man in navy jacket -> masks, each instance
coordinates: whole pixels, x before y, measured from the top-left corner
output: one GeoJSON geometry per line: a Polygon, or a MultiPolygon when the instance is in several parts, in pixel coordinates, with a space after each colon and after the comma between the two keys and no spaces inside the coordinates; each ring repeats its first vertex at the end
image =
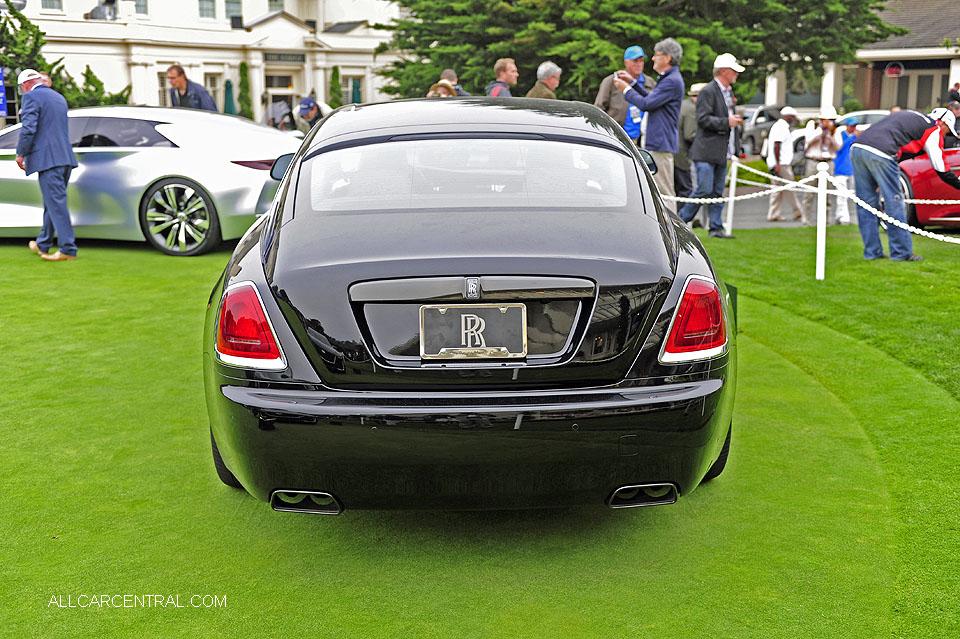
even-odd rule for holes
{"type": "Polygon", "coordinates": [[[171,106],[176,107],[184,107],[217,112],[217,108],[213,99],[204,87],[188,79],[182,66],[176,63],[167,69],[167,79],[171,86],[170,92],[171,106]]]}
{"type": "MultiPolygon", "coordinates": [[[[679,139],[678,126],[680,110],[684,95],[684,83],[679,70],[682,48],[673,38],[667,38],[654,45],[653,68],[659,75],[656,86],[648,92],[644,87],[642,80],[630,77],[625,71],[618,71],[615,84],[624,94],[624,98],[630,103],[647,112],[646,138],[645,147],[653,156],[657,165],[657,172],[654,179],[662,195],[674,196],[674,155],[679,151],[679,139]]],[[[675,212],[675,205],[669,200],[665,206],[675,212]]]]}
{"type": "Polygon", "coordinates": [[[72,150],[69,135],[66,100],[58,93],[44,84],[41,75],[31,68],[20,72],[18,80],[23,96],[21,100],[21,130],[16,152],[16,163],[29,175],[37,172],[44,205],[42,229],[35,241],[30,241],[29,248],[47,261],[60,261],[75,260],[77,255],[74,232],[67,207],[67,185],[73,168],[78,165],[72,150]],[[51,255],[47,252],[54,242],[55,237],[60,249],[51,255]]]}

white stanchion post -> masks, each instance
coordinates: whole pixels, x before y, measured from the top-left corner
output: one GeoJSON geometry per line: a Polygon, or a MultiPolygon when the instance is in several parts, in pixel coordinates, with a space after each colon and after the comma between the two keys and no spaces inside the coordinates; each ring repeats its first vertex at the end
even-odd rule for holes
{"type": "Polygon", "coordinates": [[[818,175],[817,182],[817,218],[816,241],[816,260],[815,275],[816,279],[821,281],[825,279],[825,249],[827,218],[827,188],[829,164],[825,162],[820,162],[817,166],[818,175]]]}
{"type": "Polygon", "coordinates": [[[737,180],[739,162],[738,157],[734,155],[731,159],[729,195],[726,210],[725,220],[723,227],[726,234],[732,234],[733,215],[734,215],[737,180]]]}

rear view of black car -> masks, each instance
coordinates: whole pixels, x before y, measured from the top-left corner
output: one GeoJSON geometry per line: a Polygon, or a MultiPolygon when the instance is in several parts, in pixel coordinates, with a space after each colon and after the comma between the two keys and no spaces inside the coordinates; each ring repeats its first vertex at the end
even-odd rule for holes
{"type": "Polygon", "coordinates": [[[273,207],[240,242],[212,295],[204,329],[204,377],[215,465],[222,482],[248,491],[277,510],[334,514],[350,508],[488,509],[596,505],[617,508],[671,503],[721,472],[727,460],[736,375],[735,335],[728,295],[695,235],[663,208],[644,157],[611,119],[591,105],[551,101],[470,99],[401,101],[339,109],[308,135],[297,155],[274,164],[277,172],[289,162],[273,207]]]}

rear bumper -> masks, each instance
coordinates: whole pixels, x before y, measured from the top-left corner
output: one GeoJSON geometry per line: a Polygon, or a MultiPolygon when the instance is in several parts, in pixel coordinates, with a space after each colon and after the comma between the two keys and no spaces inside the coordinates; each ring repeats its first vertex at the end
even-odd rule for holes
{"type": "Polygon", "coordinates": [[[333,391],[310,392],[245,387],[208,369],[207,400],[214,435],[226,465],[253,496],[266,501],[274,490],[320,490],[336,496],[344,508],[409,508],[466,509],[546,507],[582,504],[602,505],[619,486],[655,482],[674,483],[682,495],[694,489],[720,452],[732,413],[732,381],[720,371],[715,378],[685,383],[629,388],[552,392],[486,393],[400,393],[333,391]]]}

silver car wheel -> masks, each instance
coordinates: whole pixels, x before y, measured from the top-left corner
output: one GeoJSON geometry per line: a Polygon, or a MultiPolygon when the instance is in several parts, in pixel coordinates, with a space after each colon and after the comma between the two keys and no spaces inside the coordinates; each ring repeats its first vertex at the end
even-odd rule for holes
{"type": "Polygon", "coordinates": [[[199,186],[185,179],[168,179],[155,184],[147,193],[141,209],[141,224],[145,237],[159,250],[172,255],[192,255],[202,253],[219,243],[219,227],[211,201],[199,186]]]}

